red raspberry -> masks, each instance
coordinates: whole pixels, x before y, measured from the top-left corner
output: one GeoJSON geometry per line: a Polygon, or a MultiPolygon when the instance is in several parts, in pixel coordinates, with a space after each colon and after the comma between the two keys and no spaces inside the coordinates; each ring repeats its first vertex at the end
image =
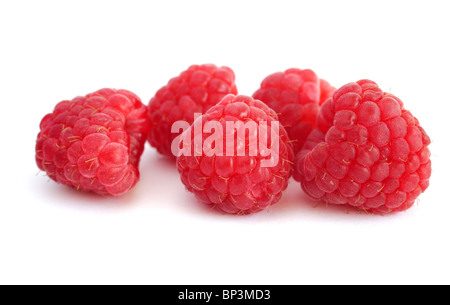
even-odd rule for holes
{"type": "Polygon", "coordinates": [[[320,98],[319,103],[320,107],[324,102],[331,97],[336,89],[336,88],[330,85],[326,80],[322,79],[320,79],[320,98]]]}
{"type": "Polygon", "coordinates": [[[316,117],[319,111],[319,106],[327,99],[331,96],[335,89],[327,82],[318,78],[314,71],[308,69],[302,70],[294,68],[285,71],[272,74],[267,77],[262,81],[261,86],[252,96],[264,102],[277,112],[281,123],[285,128],[291,140],[293,141],[294,151],[296,153],[301,149],[310,133],[315,127],[316,121],[316,117]]]}
{"type": "Polygon", "coordinates": [[[213,106],[217,104],[226,94],[237,94],[234,71],[227,67],[218,67],[212,64],[205,64],[203,65],[193,65],[176,77],[171,79],[166,86],[162,87],[150,101],[149,105],[148,114],[150,121],[150,130],[148,135],[148,139],[151,145],[157,149],[160,153],[169,156],[173,156],[171,149],[172,141],[180,134],[171,132],[171,128],[174,122],[183,120],[191,124],[194,120],[194,113],[204,113],[213,106]]]}
{"type": "Polygon", "coordinates": [[[430,152],[428,148],[430,140],[416,118],[408,111],[404,110],[402,101],[393,95],[382,91],[374,81],[362,80],[355,83],[349,83],[336,91],[331,99],[327,100],[321,108],[317,123],[318,129],[312,132],[302,151],[295,157],[295,179],[300,181],[305,192],[312,198],[334,204],[347,204],[372,213],[387,213],[409,209],[418,196],[428,187],[431,171],[430,152]]]}
{"type": "Polygon", "coordinates": [[[36,159],[38,167],[47,173],[49,177],[59,183],[73,187],[81,191],[89,191],[103,195],[120,195],[131,189],[137,182],[139,178],[138,164],[145,144],[148,127],[147,108],[135,94],[125,90],[103,89],[82,97],[77,97],[70,101],[66,100],[57,104],[53,113],[48,114],[42,119],[36,145],[36,159]]]}
{"type": "MultiPolygon", "coordinates": [[[[193,154],[196,150],[199,156],[182,154],[177,158],[177,167],[181,175],[181,180],[188,190],[194,193],[199,200],[230,214],[247,214],[261,211],[267,207],[278,202],[287,186],[291,174],[293,154],[292,146],[283,127],[279,125],[276,113],[262,102],[246,96],[240,96],[228,95],[219,103],[194,122],[189,129],[184,132],[182,136],[181,146],[185,147],[181,152],[186,150],[193,154]],[[226,125],[236,121],[262,126],[266,121],[269,130],[278,124],[279,128],[279,137],[255,128],[246,130],[242,125],[233,132],[228,134],[228,139],[232,139],[234,144],[230,149],[229,153],[224,152],[222,156],[205,153],[206,145],[212,134],[204,130],[210,123],[217,121],[223,129],[222,133],[226,135],[226,125]],[[276,142],[279,146],[279,154],[269,155],[262,152],[261,148],[255,153],[251,152],[251,145],[263,143],[264,139],[268,139],[267,143],[275,142],[269,147],[273,148],[276,142]],[[274,164],[270,167],[265,164],[269,160],[274,160],[274,164]],[[197,133],[196,128],[203,126],[203,133],[197,133]],[[195,142],[196,138],[200,140],[200,148],[195,142]],[[254,141],[249,141],[252,134],[254,141]],[[189,146],[189,142],[195,144],[189,146]]],[[[221,142],[225,150],[227,146],[226,136],[218,137],[215,147],[221,142]]]]}

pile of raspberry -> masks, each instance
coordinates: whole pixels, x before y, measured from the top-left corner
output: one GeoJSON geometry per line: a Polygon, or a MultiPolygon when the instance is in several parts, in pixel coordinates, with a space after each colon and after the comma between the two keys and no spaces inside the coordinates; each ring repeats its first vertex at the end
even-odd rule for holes
{"type": "MultiPolygon", "coordinates": [[[[191,66],[172,79],[151,98],[148,105],[143,104],[137,95],[127,90],[105,89],[58,103],[53,110],[42,119],[36,143],[35,157],[38,166],[50,179],[79,191],[91,192],[104,196],[118,196],[127,193],[138,183],[140,175],[139,163],[147,141],[162,155],[174,159],[183,184],[199,201],[225,213],[243,215],[262,211],[280,201],[292,176],[310,198],[327,204],[346,205],[368,213],[381,214],[407,210],[428,187],[431,174],[430,139],[418,121],[397,96],[384,92],[374,81],[362,80],[346,84],[337,90],[311,70],[293,68],[266,76],[252,97],[238,94],[233,69],[210,64],[191,66]],[[232,132],[218,132],[219,127],[211,128],[211,123],[217,123],[225,130],[229,123],[239,126],[232,132]],[[227,147],[227,154],[211,153],[220,147],[227,147]],[[247,126],[267,126],[269,131],[260,128],[251,131],[247,126]],[[262,145],[263,139],[270,144],[266,148],[262,145]],[[231,148],[227,138],[232,135],[231,148]],[[276,153],[268,154],[275,147],[276,153]],[[252,154],[255,147],[259,149],[252,154]]],[[[152,173],[152,169],[144,168],[144,172],[152,173]]]]}

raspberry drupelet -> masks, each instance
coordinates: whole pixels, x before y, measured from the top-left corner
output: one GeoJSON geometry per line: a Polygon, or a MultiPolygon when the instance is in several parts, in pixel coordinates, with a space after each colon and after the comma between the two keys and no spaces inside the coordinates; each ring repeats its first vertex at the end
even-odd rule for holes
{"type": "Polygon", "coordinates": [[[276,113],[262,102],[246,96],[227,95],[220,103],[213,107],[197,120],[183,133],[181,141],[181,154],[177,160],[177,167],[183,183],[190,192],[194,193],[198,200],[229,214],[247,214],[259,212],[279,201],[283,192],[286,188],[292,171],[293,149],[285,130],[279,123],[276,113]],[[212,122],[216,122],[222,126],[224,131],[215,144],[216,149],[221,142],[223,149],[231,147],[231,153],[215,154],[209,154],[206,146],[212,133],[206,131],[207,127],[212,122]],[[244,123],[251,126],[263,126],[267,123],[267,134],[263,129],[249,128],[248,133],[243,125],[230,132],[226,127],[230,122],[234,124],[244,123]],[[251,153],[253,144],[259,144],[267,142],[267,146],[259,146],[257,153],[251,153]],[[195,131],[197,124],[202,128],[203,132],[199,134],[195,131]],[[279,127],[279,134],[271,133],[275,126],[279,127]],[[200,148],[196,147],[195,138],[200,140],[200,148]],[[269,150],[273,150],[271,155],[263,151],[265,147],[269,150]],[[264,164],[271,160],[274,164],[264,164]],[[231,139],[232,146],[226,141],[231,139]],[[250,135],[254,135],[253,142],[250,135]],[[199,152],[196,156],[193,151],[199,152]]]}
{"type": "Polygon", "coordinates": [[[191,124],[194,119],[194,113],[204,113],[213,106],[217,104],[222,98],[228,94],[237,94],[237,89],[235,83],[235,74],[229,67],[218,67],[212,64],[205,64],[203,65],[192,65],[178,76],[171,79],[166,86],[162,87],[150,101],[148,109],[148,115],[150,119],[150,128],[148,136],[149,143],[158,150],[158,152],[164,155],[173,157],[171,147],[172,141],[180,134],[171,132],[171,128],[174,122],[183,120],[191,124]]]}
{"type": "Polygon", "coordinates": [[[430,139],[415,117],[403,107],[403,102],[392,94],[383,92],[374,81],[362,80],[355,83],[350,83],[335,91],[332,98],[326,101],[322,107],[317,119],[317,129],[312,132],[302,150],[295,158],[294,178],[300,182],[304,191],[312,198],[334,204],[347,204],[368,212],[380,214],[406,210],[412,206],[419,195],[427,189],[431,172],[430,152],[428,147],[430,139]]]}
{"type": "Polygon", "coordinates": [[[260,87],[253,95],[254,98],[262,101],[274,110],[278,114],[280,122],[285,128],[290,138],[293,142],[294,152],[297,153],[302,147],[311,131],[315,128],[316,120],[320,105],[331,96],[335,89],[327,81],[318,78],[315,72],[309,69],[302,70],[296,68],[292,68],[285,71],[272,74],[266,77],[262,82],[260,87]]]}
{"type": "Polygon", "coordinates": [[[42,119],[36,145],[36,161],[39,168],[47,173],[48,177],[59,183],[69,186],[81,191],[88,191],[103,195],[121,195],[130,190],[139,180],[139,163],[146,139],[149,125],[147,114],[147,108],[136,95],[126,90],[102,89],[93,93],[58,103],[53,112],[47,115],[42,119]]]}

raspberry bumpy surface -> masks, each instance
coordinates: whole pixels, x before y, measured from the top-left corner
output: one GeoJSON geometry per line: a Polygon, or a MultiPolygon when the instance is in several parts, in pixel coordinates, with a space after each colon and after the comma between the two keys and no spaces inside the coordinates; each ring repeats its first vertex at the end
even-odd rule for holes
{"type": "Polygon", "coordinates": [[[417,120],[410,112],[404,109],[402,101],[393,95],[382,91],[374,81],[362,80],[355,83],[350,83],[335,91],[332,98],[324,102],[317,119],[317,129],[311,133],[301,152],[296,155],[294,178],[301,182],[303,190],[312,198],[334,204],[347,204],[368,212],[377,213],[386,213],[405,210],[411,207],[419,195],[427,189],[431,172],[430,152],[428,147],[430,139],[417,120]]]}
{"type": "Polygon", "coordinates": [[[205,64],[203,65],[192,65],[178,76],[171,79],[166,86],[162,87],[150,101],[148,111],[148,115],[150,119],[150,130],[148,136],[149,143],[159,151],[162,155],[173,156],[171,149],[172,141],[180,134],[171,132],[172,124],[177,121],[183,120],[191,124],[194,119],[194,113],[204,113],[213,106],[217,104],[226,94],[237,94],[237,89],[235,83],[235,74],[229,67],[218,67],[212,64],[205,64]]]}
{"type": "Polygon", "coordinates": [[[218,104],[212,108],[199,118],[183,133],[181,141],[182,152],[188,148],[192,155],[181,154],[177,160],[177,167],[183,183],[190,192],[194,193],[199,200],[224,212],[232,214],[246,214],[258,212],[279,201],[283,192],[286,188],[292,171],[293,151],[292,145],[289,141],[285,130],[279,123],[276,113],[262,102],[246,96],[240,96],[228,95],[218,104]],[[222,155],[205,153],[205,145],[212,133],[212,129],[207,134],[206,129],[210,122],[218,122],[223,128],[225,136],[219,137],[215,145],[222,142],[223,148],[227,147],[226,137],[231,137],[233,144],[231,152],[222,155]],[[242,125],[231,132],[225,131],[228,123],[237,121],[261,126],[265,121],[269,130],[275,125],[279,126],[279,134],[275,136],[270,131],[266,133],[259,129],[250,129],[245,137],[241,136],[247,133],[242,125]],[[268,154],[259,149],[256,154],[251,152],[250,133],[259,145],[265,138],[268,150],[278,146],[278,154],[268,154]],[[275,157],[278,161],[269,166],[265,166],[263,162],[275,157]],[[195,141],[198,136],[204,150],[198,150],[195,141]],[[202,127],[203,131],[199,136],[195,130],[197,124],[202,127]],[[239,153],[238,148],[245,148],[245,153],[239,153]],[[194,151],[201,151],[198,155],[194,155],[194,151]]]}
{"type": "Polygon", "coordinates": [[[39,168],[47,173],[50,178],[62,184],[73,187],[81,191],[89,191],[102,195],[120,195],[130,190],[139,181],[139,173],[138,168],[140,157],[143,151],[149,126],[146,107],[136,95],[126,90],[103,89],[90,94],[63,101],[57,104],[53,112],[47,115],[42,119],[36,145],[36,161],[39,168]]]}
{"type": "Polygon", "coordinates": [[[260,87],[253,95],[254,98],[262,101],[274,110],[278,114],[280,122],[285,128],[290,138],[293,142],[294,152],[298,152],[302,147],[311,131],[315,128],[316,120],[320,105],[331,96],[335,89],[326,81],[318,78],[314,71],[308,69],[302,70],[294,68],[285,71],[272,74],[266,77],[262,82],[260,87]]]}

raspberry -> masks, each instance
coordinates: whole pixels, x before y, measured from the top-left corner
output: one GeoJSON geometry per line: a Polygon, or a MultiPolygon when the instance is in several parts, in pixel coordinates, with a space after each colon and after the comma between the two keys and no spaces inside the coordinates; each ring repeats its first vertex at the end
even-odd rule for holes
{"type": "Polygon", "coordinates": [[[147,108],[135,94],[126,90],[102,89],[85,96],[63,101],[57,104],[52,113],[48,114],[42,119],[36,145],[36,159],[38,167],[45,172],[53,180],[81,191],[89,191],[102,195],[121,195],[128,191],[138,182],[139,176],[138,166],[144,147],[148,130],[147,108]]]}
{"type": "Polygon", "coordinates": [[[304,191],[312,198],[334,204],[346,204],[368,212],[384,214],[409,209],[419,195],[427,189],[431,172],[430,152],[428,148],[430,139],[414,116],[403,108],[403,102],[393,95],[382,91],[374,81],[362,80],[355,83],[350,83],[335,91],[332,98],[326,101],[320,110],[317,120],[317,129],[311,133],[303,149],[295,157],[294,179],[300,181],[304,191]]]}
{"type": "Polygon", "coordinates": [[[252,96],[264,102],[277,112],[281,123],[287,131],[290,138],[293,142],[294,150],[295,154],[301,149],[311,131],[315,128],[316,122],[316,117],[319,111],[319,106],[332,95],[335,89],[327,81],[319,79],[313,71],[308,69],[302,70],[294,68],[285,71],[272,74],[268,76],[262,81],[261,86],[252,96]]]}
{"type": "Polygon", "coordinates": [[[279,123],[276,113],[262,102],[246,96],[227,95],[220,103],[213,107],[197,120],[182,135],[180,155],[177,160],[177,167],[183,183],[190,192],[194,193],[199,200],[224,212],[232,214],[248,214],[261,211],[269,206],[278,202],[287,186],[292,170],[293,151],[285,130],[279,123]],[[212,122],[217,122],[218,126],[223,126],[223,136],[219,136],[213,146],[210,140],[212,133],[206,130],[212,122]],[[246,129],[246,125],[261,126],[266,123],[269,130],[279,125],[279,136],[264,132],[264,129],[252,128],[246,129]],[[213,149],[222,146],[224,150],[229,149],[224,155],[208,153],[207,143],[213,149]],[[268,154],[264,147],[274,148],[278,143],[279,153],[268,154]],[[246,123],[230,132],[226,128],[227,124],[234,123],[237,127],[239,123],[246,123]],[[261,145],[265,140],[272,145],[259,147],[256,154],[252,147],[255,144],[261,145]],[[265,162],[276,159],[271,166],[266,166],[265,162]],[[203,128],[202,134],[195,130],[198,126],[203,128]],[[200,142],[201,146],[196,143],[196,139],[200,142]],[[228,139],[233,144],[227,143],[228,139]]]}
{"type": "Polygon", "coordinates": [[[150,121],[150,130],[148,136],[149,143],[158,150],[162,155],[173,156],[171,149],[172,142],[179,134],[170,132],[173,123],[180,120],[184,120],[190,124],[194,121],[194,113],[204,113],[213,106],[217,104],[226,94],[237,94],[234,71],[227,67],[218,67],[212,64],[205,64],[203,65],[193,65],[176,77],[171,79],[166,86],[162,87],[150,101],[149,105],[148,114],[150,121]]]}

